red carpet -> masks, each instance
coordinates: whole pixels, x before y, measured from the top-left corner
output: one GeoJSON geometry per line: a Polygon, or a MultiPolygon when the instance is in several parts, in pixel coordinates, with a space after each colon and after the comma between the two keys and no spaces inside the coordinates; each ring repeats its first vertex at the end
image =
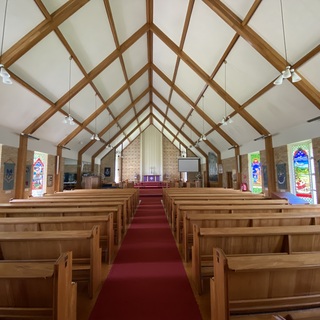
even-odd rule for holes
{"type": "Polygon", "coordinates": [[[141,202],[135,216],[118,253],[108,276],[103,286],[89,320],[103,319],[122,320],[201,320],[201,315],[186,274],[177,248],[166,218],[161,202],[161,197],[156,196],[141,197],[141,202]]]}

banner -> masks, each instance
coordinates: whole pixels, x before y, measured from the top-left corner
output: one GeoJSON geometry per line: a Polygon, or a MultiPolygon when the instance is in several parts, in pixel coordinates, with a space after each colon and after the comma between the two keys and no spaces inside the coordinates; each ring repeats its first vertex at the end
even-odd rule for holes
{"type": "Polygon", "coordinates": [[[14,177],[15,167],[15,163],[4,163],[4,173],[3,186],[3,190],[13,190],[14,188],[14,177]]]}

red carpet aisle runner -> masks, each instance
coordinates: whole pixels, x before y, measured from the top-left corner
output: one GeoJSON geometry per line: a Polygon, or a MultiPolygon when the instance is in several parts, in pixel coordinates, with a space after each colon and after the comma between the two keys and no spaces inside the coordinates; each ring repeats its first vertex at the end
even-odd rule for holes
{"type": "Polygon", "coordinates": [[[201,316],[177,248],[163,209],[160,196],[156,197],[141,197],[141,203],[116,257],[115,261],[103,286],[89,320],[107,319],[131,320],[200,320],[201,316]]]}

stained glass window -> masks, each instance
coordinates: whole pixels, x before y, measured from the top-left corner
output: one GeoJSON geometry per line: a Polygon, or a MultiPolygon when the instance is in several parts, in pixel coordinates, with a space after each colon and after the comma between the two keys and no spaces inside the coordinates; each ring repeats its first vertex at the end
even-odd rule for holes
{"type": "Polygon", "coordinates": [[[45,178],[44,180],[45,174],[45,167],[46,159],[47,155],[41,153],[35,152],[34,155],[33,171],[32,184],[32,195],[35,196],[42,196],[45,191],[45,178]]]}
{"type": "Polygon", "coordinates": [[[313,180],[313,174],[314,170],[312,160],[312,154],[311,142],[305,141],[307,142],[296,144],[291,146],[292,159],[293,177],[293,193],[302,198],[309,203],[314,203],[313,180]]]}
{"type": "Polygon", "coordinates": [[[256,152],[254,153],[249,154],[250,168],[250,179],[251,191],[254,193],[261,193],[262,191],[262,177],[261,179],[262,174],[261,170],[260,153],[256,152]]]}

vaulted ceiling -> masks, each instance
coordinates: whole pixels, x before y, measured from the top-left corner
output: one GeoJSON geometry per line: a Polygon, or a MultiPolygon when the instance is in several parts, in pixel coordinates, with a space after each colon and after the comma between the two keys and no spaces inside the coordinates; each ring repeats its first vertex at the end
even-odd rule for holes
{"type": "Polygon", "coordinates": [[[0,16],[2,49],[0,62],[11,75],[12,85],[0,84],[0,143],[18,145],[19,135],[23,133],[41,139],[32,141],[34,148],[49,150],[62,147],[70,158],[79,152],[99,160],[110,151],[107,145],[126,147],[151,124],[179,148],[190,148],[200,157],[211,151],[227,155],[234,146],[248,150],[256,148],[257,138],[268,134],[280,139],[299,133],[302,139],[313,134],[320,137],[319,121],[307,122],[320,116],[320,0],[282,0],[282,16],[280,0],[45,0],[9,0],[5,11],[6,0],[0,0],[0,16]],[[279,87],[272,84],[288,64],[292,67],[303,80],[293,83],[287,78],[279,87]],[[74,118],[75,125],[64,124],[64,118],[70,114],[74,118]],[[99,134],[100,141],[90,140],[93,133],[99,134]],[[202,134],[206,140],[196,144],[202,134]],[[225,116],[228,120],[226,125],[220,122],[225,116]]]}

